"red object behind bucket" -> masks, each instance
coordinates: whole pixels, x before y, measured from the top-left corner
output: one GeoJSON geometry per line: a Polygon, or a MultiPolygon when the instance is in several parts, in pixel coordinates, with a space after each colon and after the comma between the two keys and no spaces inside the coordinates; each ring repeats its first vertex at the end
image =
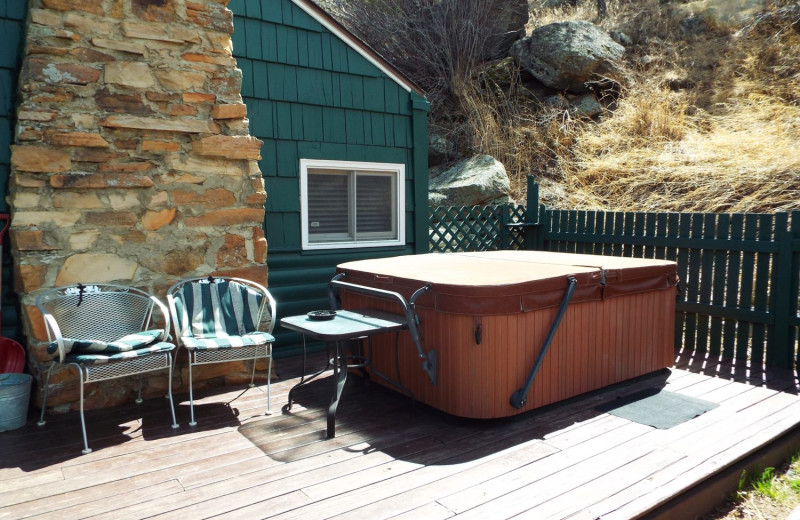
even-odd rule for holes
{"type": "Polygon", "coordinates": [[[25,351],[21,344],[14,340],[9,338],[0,337],[0,373],[22,373],[25,366],[25,351]]]}
{"type": "MultiPolygon", "coordinates": [[[[23,372],[25,365],[25,349],[20,343],[12,339],[3,337],[2,334],[2,312],[0,308],[0,373],[19,373],[23,372]]],[[[0,214],[0,222],[2,222],[2,229],[0,229],[0,260],[2,257],[2,246],[5,235],[10,225],[10,219],[8,214],[0,214]]]]}

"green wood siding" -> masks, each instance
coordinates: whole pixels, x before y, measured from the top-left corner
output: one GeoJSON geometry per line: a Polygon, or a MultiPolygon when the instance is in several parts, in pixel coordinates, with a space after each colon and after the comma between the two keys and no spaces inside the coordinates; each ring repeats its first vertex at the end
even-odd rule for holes
{"type": "MultiPolygon", "coordinates": [[[[21,61],[24,21],[27,11],[27,0],[0,0],[0,32],[2,39],[0,46],[0,195],[0,213],[7,213],[9,209],[6,200],[10,170],[10,146],[13,142],[18,72],[21,61]]],[[[2,256],[2,330],[2,335],[22,340],[18,324],[17,298],[13,286],[10,251],[7,235],[3,243],[2,256]]]]}
{"type": "Polygon", "coordinates": [[[0,0],[0,33],[3,39],[3,43],[0,48],[0,189],[3,195],[0,205],[0,212],[8,212],[6,200],[10,158],[10,147],[13,137],[13,118],[15,110],[15,104],[17,81],[22,49],[22,33],[27,1],[22,0],[0,0]]]}
{"type": "MultiPolygon", "coordinates": [[[[265,231],[268,243],[269,287],[279,301],[280,315],[285,316],[328,307],[326,289],[338,263],[355,259],[413,253],[427,249],[427,230],[419,231],[415,227],[427,224],[427,102],[417,94],[409,92],[290,0],[231,0],[228,7],[234,12],[233,52],[243,73],[242,95],[248,107],[251,134],[264,141],[260,165],[267,192],[265,231]],[[374,248],[302,252],[301,245],[299,159],[403,163],[406,168],[406,246],[374,248]]],[[[299,340],[298,335],[277,329],[277,346],[288,353],[299,340]]]]}

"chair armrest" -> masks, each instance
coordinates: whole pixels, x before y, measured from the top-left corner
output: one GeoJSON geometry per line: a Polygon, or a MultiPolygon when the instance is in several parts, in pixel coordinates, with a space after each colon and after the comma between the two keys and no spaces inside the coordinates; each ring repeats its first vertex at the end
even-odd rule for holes
{"type": "Polygon", "coordinates": [[[164,328],[162,334],[157,341],[167,341],[170,335],[170,328],[171,324],[170,313],[166,305],[157,298],[151,295],[150,298],[153,303],[154,303],[155,307],[159,309],[164,321],[164,328]]]}
{"type": "Polygon", "coordinates": [[[271,318],[268,328],[267,332],[272,334],[277,320],[277,304],[275,299],[265,287],[264,289],[265,294],[268,300],[268,304],[271,318]]]}
{"type": "Polygon", "coordinates": [[[65,349],[64,340],[59,327],[54,317],[50,313],[43,312],[43,318],[46,326],[49,344],[56,343],[57,345],[57,354],[59,363],[63,363],[66,354],[65,349]]]}

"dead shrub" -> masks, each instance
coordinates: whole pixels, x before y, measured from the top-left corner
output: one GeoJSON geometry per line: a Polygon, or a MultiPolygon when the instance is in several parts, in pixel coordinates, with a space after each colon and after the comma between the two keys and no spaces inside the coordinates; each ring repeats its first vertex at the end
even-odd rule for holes
{"type": "Polygon", "coordinates": [[[346,25],[422,88],[433,105],[446,104],[447,100],[457,98],[469,84],[473,73],[489,58],[499,54],[500,35],[508,29],[502,25],[507,12],[501,8],[504,4],[490,0],[345,0],[340,9],[340,15],[346,25]]]}

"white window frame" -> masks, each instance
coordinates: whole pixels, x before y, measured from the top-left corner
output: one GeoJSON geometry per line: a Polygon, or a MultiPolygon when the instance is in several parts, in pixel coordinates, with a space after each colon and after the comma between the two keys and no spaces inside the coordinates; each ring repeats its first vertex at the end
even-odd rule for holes
{"type": "MultiPolygon", "coordinates": [[[[302,250],[317,250],[398,246],[405,245],[405,165],[397,163],[384,163],[306,159],[300,159],[300,193],[302,250]],[[311,242],[309,233],[308,182],[309,169],[316,169],[339,170],[346,172],[364,171],[385,173],[393,176],[395,196],[394,202],[397,231],[397,238],[389,240],[385,239],[358,239],[343,241],[334,240],[323,242],[311,242]]],[[[353,203],[349,197],[348,202],[353,203]]]]}

